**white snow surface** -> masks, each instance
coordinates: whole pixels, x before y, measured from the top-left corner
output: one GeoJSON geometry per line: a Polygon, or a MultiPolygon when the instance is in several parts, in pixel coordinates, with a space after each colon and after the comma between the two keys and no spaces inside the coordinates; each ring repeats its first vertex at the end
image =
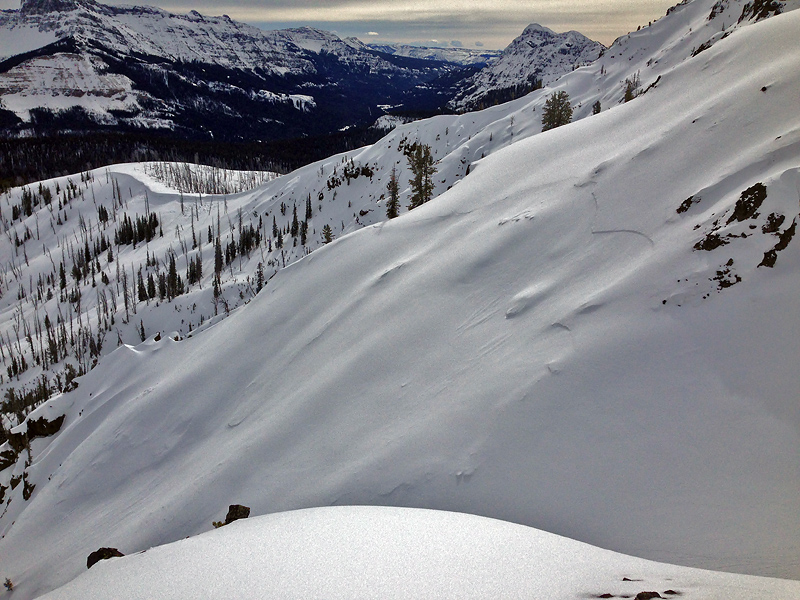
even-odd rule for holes
{"type": "Polygon", "coordinates": [[[75,600],[113,598],[120,600],[182,600],[188,598],[212,598],[219,600],[307,598],[354,599],[542,598],[568,600],[611,594],[630,598],[642,591],[659,591],[662,595],[698,600],[752,600],[799,597],[800,582],[712,572],[655,563],[614,553],[527,527],[470,515],[415,509],[364,507],[314,508],[237,521],[221,529],[124,558],[101,562],[76,580],[44,597],[48,600],[75,600]]]}
{"type": "MultiPolygon", "coordinates": [[[[780,252],[774,269],[757,266],[779,238],[762,230],[771,212],[785,216],[784,234],[798,215],[800,190],[800,116],[794,108],[800,83],[797,11],[722,32],[741,12],[743,3],[730,2],[710,21],[711,0],[695,0],[641,31],[619,39],[596,64],[565,75],[554,88],[569,91],[579,122],[539,135],[541,108],[552,88],[482,112],[402,125],[374,146],[323,161],[226,200],[232,211],[276,215],[280,202],[301,204],[312,193],[316,235],[331,222],[339,239],[277,273],[251,304],[179,343],[166,336],[136,345],[133,328],[121,332],[127,344],[105,356],[74,392],[52,399],[33,414],[67,415],[60,434],[33,442],[28,478],[37,488],[25,503],[21,486],[9,491],[0,521],[0,574],[15,581],[15,598],[29,598],[54,589],[83,571],[87,553],[106,545],[133,552],[203,532],[234,502],[248,504],[256,514],[333,504],[375,504],[455,510],[522,523],[617,551],[670,563],[800,579],[800,422],[796,360],[800,347],[798,240],[780,252]],[[438,160],[436,200],[395,220],[383,223],[381,197],[392,164],[408,179],[400,141],[430,143],[438,160]],[[759,182],[769,191],[757,216],[728,223],[742,193],[759,182]],[[330,190],[325,183],[351,159],[376,171],[330,190]],[[619,107],[623,81],[639,70],[645,94],[619,107]],[[694,245],[714,232],[729,243],[712,251],[694,251],[694,245]],[[605,110],[586,119],[598,98],[605,110]],[[693,49],[710,40],[714,45],[693,57],[693,49]],[[692,196],[687,212],[675,211],[692,196]]],[[[211,291],[207,275],[203,290],[157,319],[162,331],[207,310],[211,291]]],[[[173,232],[178,222],[177,195],[150,196],[173,232]]],[[[204,198],[201,228],[214,221],[221,198],[204,198]]],[[[134,173],[121,180],[133,200],[145,194],[134,173]]],[[[0,486],[23,472],[22,461],[0,473],[0,486]]],[[[32,240],[30,263],[50,264],[32,240]]],[[[143,262],[141,246],[119,258],[143,262]]],[[[16,302],[11,291],[2,298],[9,316],[16,302]]],[[[288,265],[306,253],[297,247],[289,249],[288,265]]]]}

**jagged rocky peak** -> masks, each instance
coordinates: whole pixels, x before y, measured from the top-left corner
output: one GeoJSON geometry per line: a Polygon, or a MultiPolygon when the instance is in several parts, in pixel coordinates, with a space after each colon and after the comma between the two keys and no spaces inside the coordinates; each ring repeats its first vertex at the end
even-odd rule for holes
{"type": "Polygon", "coordinates": [[[78,8],[81,3],[79,0],[21,0],[20,11],[24,14],[46,14],[54,12],[66,12],[78,8]]]}

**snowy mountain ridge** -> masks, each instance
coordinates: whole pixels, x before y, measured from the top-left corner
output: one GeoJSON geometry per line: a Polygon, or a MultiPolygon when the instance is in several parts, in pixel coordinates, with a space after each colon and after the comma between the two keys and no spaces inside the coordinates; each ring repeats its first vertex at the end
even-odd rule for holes
{"type": "Polygon", "coordinates": [[[36,276],[58,275],[59,255],[75,256],[82,228],[99,240],[98,206],[142,216],[148,204],[166,232],[144,244],[115,246],[113,264],[99,257],[111,286],[80,279],[82,319],[94,327],[106,316],[94,296],[121,284],[113,269],[121,263],[131,279],[153,253],[159,260],[144,273],[165,273],[172,252],[182,273],[203,252],[204,279],[171,301],[137,302],[137,316],[126,320],[120,295],[113,309],[124,345],[116,349],[113,328],[95,369],[79,380],[79,389],[50,399],[12,432],[21,435],[40,419],[66,418],[56,436],[35,437],[0,474],[6,500],[0,520],[2,563],[23,598],[54,589],[84,569],[76,555],[114,544],[133,552],[207,530],[229,502],[245,502],[258,514],[309,506],[362,503],[459,510],[519,522],[638,556],[711,568],[796,578],[799,422],[796,404],[798,246],[792,235],[798,214],[798,116],[790,110],[800,65],[792,41],[799,25],[796,11],[755,23],[740,18],[744,4],[697,1],[681,5],[652,26],[619,39],[597,64],[568,73],[553,87],[481,112],[402,125],[374,146],[319,162],[248,192],[222,197],[181,197],[137,167],[116,167],[79,181],[59,215],[45,205],[23,220],[8,218],[23,192],[15,189],[3,199],[5,275],[5,336],[15,348],[13,324],[17,306],[29,318],[44,306],[54,322],[57,302],[37,297],[36,276]],[[285,233],[296,205],[301,215],[310,196],[312,242],[287,234],[283,253],[260,245],[225,265],[217,317],[213,315],[214,244],[203,234],[210,226],[226,247],[251,225],[268,234],[273,216],[285,233]],[[436,201],[385,223],[385,188],[392,165],[401,172],[403,206],[408,202],[406,148],[415,142],[429,144],[437,160],[436,201]],[[577,123],[540,135],[543,103],[555,89],[570,92],[577,123]],[[274,276],[248,306],[224,319],[224,304],[250,300],[258,261],[274,276]],[[642,94],[621,105],[627,79],[639,74],[642,94]],[[322,226],[331,225],[337,240],[296,261],[320,245],[322,226]],[[190,209],[203,244],[192,249],[190,209]],[[138,319],[147,323],[146,342],[136,342],[138,319]],[[587,119],[596,100],[604,110],[587,119]]]}
{"type": "MultiPolygon", "coordinates": [[[[528,26],[519,37],[512,41],[496,60],[460,85],[460,90],[454,99],[448,105],[457,110],[465,110],[486,103],[486,98],[489,94],[518,88],[527,84],[532,87],[536,82],[542,85],[549,85],[563,75],[578,67],[594,62],[602,53],[605,48],[601,43],[592,41],[576,31],[557,34],[548,28],[535,23],[528,26]]],[[[525,89],[512,97],[523,95],[530,89],[525,89]]]]}
{"type": "Polygon", "coordinates": [[[206,17],[195,11],[180,16],[157,8],[132,6],[112,7],[89,0],[23,3],[20,10],[0,11],[0,91],[4,108],[19,120],[11,134],[48,133],[47,127],[68,131],[114,127],[123,130],[159,129],[196,137],[233,141],[327,134],[347,126],[370,124],[384,112],[377,105],[399,104],[415,86],[458,71],[461,66],[382,54],[352,40],[343,40],[332,33],[307,27],[267,32],[226,17],[206,17]],[[297,97],[311,98],[298,108],[297,97]]]}

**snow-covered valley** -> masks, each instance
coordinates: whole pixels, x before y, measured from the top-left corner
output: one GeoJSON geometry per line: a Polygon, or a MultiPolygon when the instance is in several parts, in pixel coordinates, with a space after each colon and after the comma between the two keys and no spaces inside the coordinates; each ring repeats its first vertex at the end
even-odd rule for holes
{"type": "MultiPolygon", "coordinates": [[[[551,87],[482,112],[440,117],[400,126],[376,145],[328,159],[241,193],[222,196],[179,194],[139,166],[118,166],[74,178],[65,207],[42,206],[24,220],[7,220],[24,193],[13,189],[0,202],[8,233],[0,241],[5,261],[2,331],[14,347],[14,325],[44,309],[54,321],[59,292],[34,302],[37,275],[56,273],[60,255],[113,232],[100,225],[98,205],[134,216],[155,213],[165,234],[138,244],[114,245],[114,264],[99,260],[111,283],[92,286],[87,274],[70,280],[65,293],[79,286],[85,322],[94,330],[113,312],[96,367],[78,380],[78,389],[49,399],[27,419],[66,417],[58,434],[34,439],[0,475],[5,497],[0,523],[0,576],[13,579],[15,597],[31,598],[58,588],[84,571],[86,554],[105,545],[133,553],[208,531],[230,503],[246,503],[256,516],[308,507],[363,504],[459,511],[522,524],[641,558],[724,571],[799,579],[800,429],[796,359],[800,350],[800,253],[793,237],[800,206],[800,116],[795,109],[800,76],[798,11],[733,26],[745,3],[698,0],[677,6],[665,19],[617,41],[598,62],[568,74],[551,87]],[[201,254],[205,275],[173,299],[134,301],[136,316],[126,315],[122,303],[98,309],[101,290],[120,285],[115,266],[122,264],[131,276],[154,254],[160,264],[143,272],[165,273],[172,251],[182,272],[201,254]],[[386,185],[392,166],[399,172],[405,208],[409,175],[404,149],[415,143],[430,145],[437,163],[436,199],[394,220],[385,220],[386,185]],[[259,244],[224,265],[220,300],[213,301],[214,237],[233,244],[250,225],[263,234],[259,244]],[[557,89],[570,93],[577,122],[540,134],[545,100],[557,89]],[[310,228],[306,244],[289,234],[282,249],[273,246],[272,217],[283,236],[295,206],[310,228]],[[632,102],[620,103],[634,74],[642,85],[632,102]],[[255,295],[257,264],[269,283],[255,295]],[[320,237],[325,224],[336,234],[331,244],[320,237]]],[[[740,597],[791,598],[797,584],[747,580],[740,597]]],[[[107,571],[148,559],[147,554],[110,563],[55,597],[79,597],[107,571]]],[[[182,543],[203,545],[247,530],[280,538],[266,519],[182,543]]],[[[739,597],[721,573],[714,584],[680,590],[688,598],[739,597]]],[[[586,577],[553,597],[629,592],[586,577]]],[[[534,581],[508,579],[510,597],[517,582],[547,592],[552,576],[534,581]]],[[[685,577],[663,565],[647,577],[685,577]]],[[[623,560],[607,573],[628,571],[623,560]]]]}

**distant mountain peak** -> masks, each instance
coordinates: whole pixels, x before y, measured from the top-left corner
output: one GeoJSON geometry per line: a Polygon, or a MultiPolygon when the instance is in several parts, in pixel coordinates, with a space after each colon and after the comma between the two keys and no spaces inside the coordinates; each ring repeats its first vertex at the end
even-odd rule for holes
{"type": "Polygon", "coordinates": [[[554,31],[544,26],[537,23],[533,23],[528,25],[523,32],[523,36],[527,34],[534,33],[541,33],[539,32],[548,33],[554,35],[556,35],[554,31]]]}

